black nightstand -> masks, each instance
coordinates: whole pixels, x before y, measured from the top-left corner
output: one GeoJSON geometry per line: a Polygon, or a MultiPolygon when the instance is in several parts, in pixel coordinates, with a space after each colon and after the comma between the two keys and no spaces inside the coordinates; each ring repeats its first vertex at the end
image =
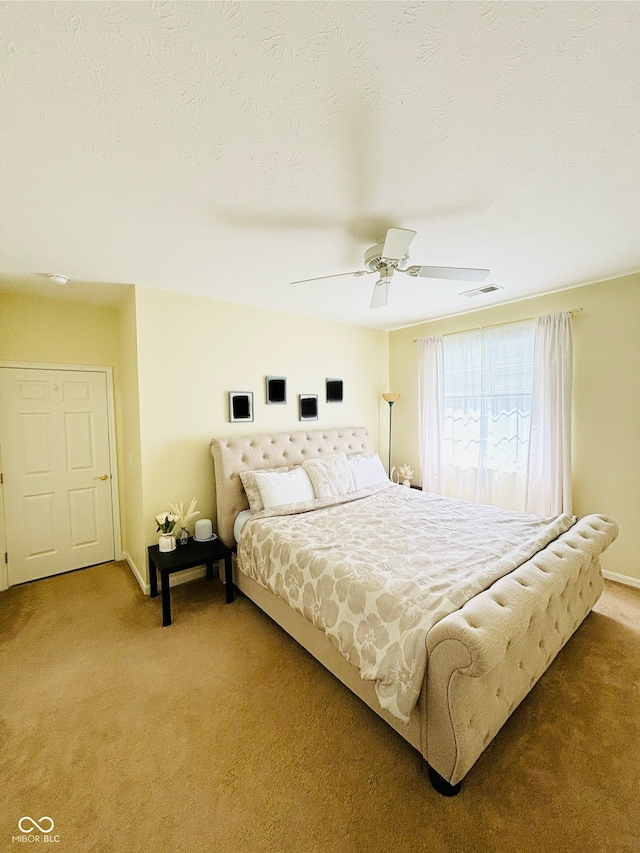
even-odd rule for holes
{"type": "Polygon", "coordinates": [[[232,571],[232,551],[218,538],[203,543],[190,538],[187,545],[179,545],[172,552],[160,552],[158,545],[148,546],[150,586],[150,597],[158,597],[157,574],[160,573],[162,589],[162,626],[171,625],[170,583],[168,578],[172,573],[205,564],[207,579],[214,579],[214,563],[224,559],[225,565],[225,580],[226,602],[231,603],[234,599],[234,593],[232,571]]]}

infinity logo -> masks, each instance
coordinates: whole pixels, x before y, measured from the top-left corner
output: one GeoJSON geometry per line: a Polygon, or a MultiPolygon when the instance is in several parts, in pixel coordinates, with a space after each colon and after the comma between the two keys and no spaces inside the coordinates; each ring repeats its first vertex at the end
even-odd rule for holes
{"type": "Polygon", "coordinates": [[[35,829],[42,833],[50,833],[54,827],[54,822],[50,817],[46,816],[41,817],[39,823],[29,816],[23,816],[18,823],[19,829],[26,834],[31,832],[35,829]],[[43,825],[45,821],[49,823],[47,826],[43,825]]]}

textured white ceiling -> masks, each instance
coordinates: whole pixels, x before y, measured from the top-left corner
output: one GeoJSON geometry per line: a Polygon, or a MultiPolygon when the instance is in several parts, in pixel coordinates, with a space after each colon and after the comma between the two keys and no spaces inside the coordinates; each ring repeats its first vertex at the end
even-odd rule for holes
{"type": "Polygon", "coordinates": [[[137,2],[1,3],[0,9],[0,287],[51,288],[43,273],[60,272],[82,282],[136,283],[385,329],[640,270],[640,2],[459,3],[455,2],[137,2]],[[362,269],[364,250],[391,225],[417,230],[410,257],[413,263],[488,267],[501,292],[473,300],[457,295],[475,285],[395,276],[388,308],[369,310],[374,275],[290,288],[290,280],[362,269]]]}

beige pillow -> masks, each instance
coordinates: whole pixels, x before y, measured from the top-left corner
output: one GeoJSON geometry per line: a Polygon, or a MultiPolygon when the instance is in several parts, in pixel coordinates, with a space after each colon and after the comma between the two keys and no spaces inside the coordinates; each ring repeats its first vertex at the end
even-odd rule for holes
{"type": "Polygon", "coordinates": [[[255,470],[248,470],[240,472],[240,477],[242,481],[249,504],[249,508],[253,514],[264,509],[264,506],[258,485],[254,474],[258,473],[287,472],[298,466],[283,466],[281,467],[260,469],[257,473],[255,470]]]}
{"type": "Polygon", "coordinates": [[[312,484],[316,498],[339,496],[352,492],[355,488],[352,472],[345,453],[339,452],[330,455],[305,461],[302,466],[308,474],[312,484]]]}

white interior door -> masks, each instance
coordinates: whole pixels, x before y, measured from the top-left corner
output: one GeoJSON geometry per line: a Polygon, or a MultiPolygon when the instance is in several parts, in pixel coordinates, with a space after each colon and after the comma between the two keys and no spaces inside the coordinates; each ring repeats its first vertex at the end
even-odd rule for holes
{"type": "Polygon", "coordinates": [[[0,445],[4,486],[5,522],[9,586],[114,559],[114,541],[108,406],[106,373],[102,372],[9,367],[0,369],[0,445]]]}

